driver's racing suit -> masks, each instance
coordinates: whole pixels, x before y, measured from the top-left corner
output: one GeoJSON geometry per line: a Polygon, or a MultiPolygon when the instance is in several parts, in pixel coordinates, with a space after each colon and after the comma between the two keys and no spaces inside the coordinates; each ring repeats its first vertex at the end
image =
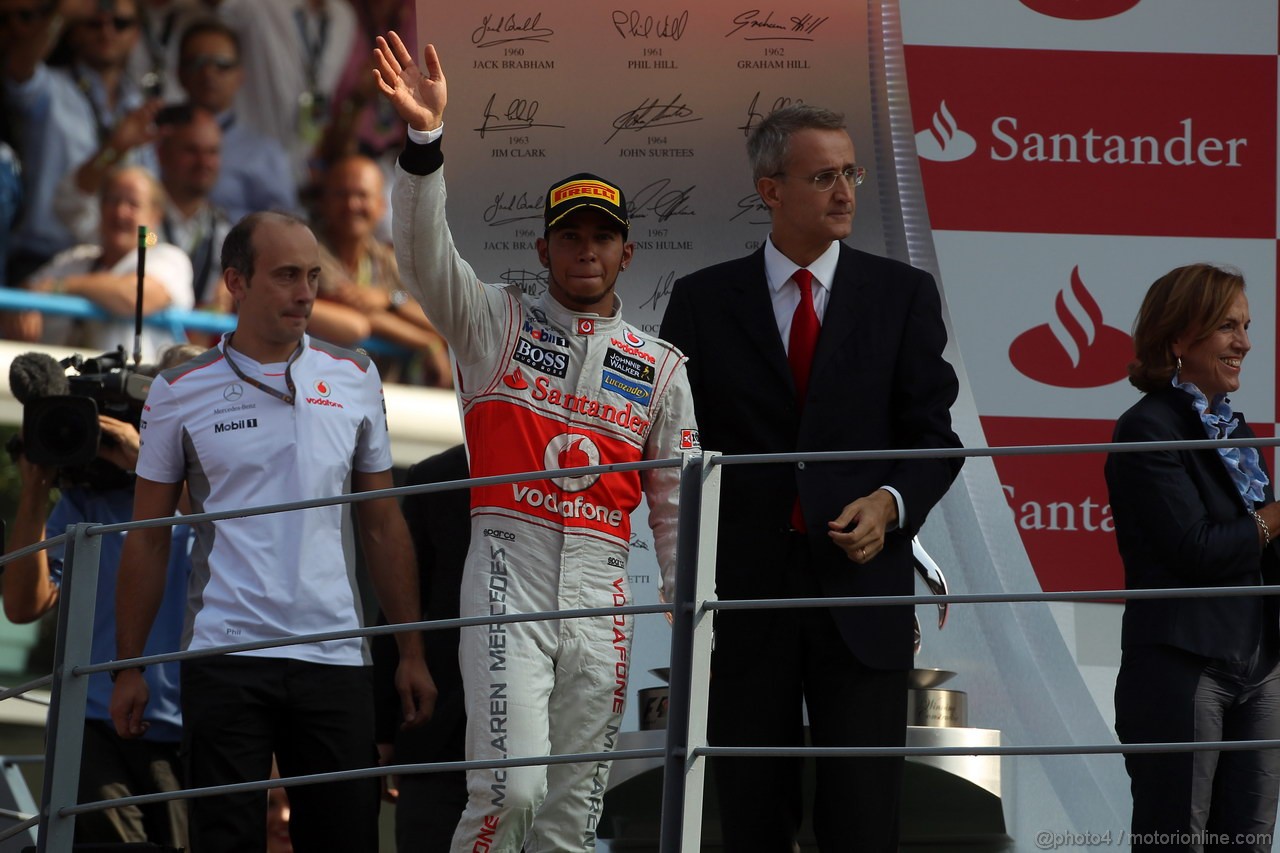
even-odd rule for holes
{"type": "MultiPolygon", "coordinates": [[[[698,448],[693,406],[683,357],[675,348],[613,317],[573,313],[548,295],[528,296],[515,286],[483,285],[455,249],[445,217],[445,188],[439,142],[421,145],[410,140],[400,160],[393,197],[394,237],[400,272],[454,352],[472,477],[671,457],[698,448]]],[[[674,581],[678,468],[545,479],[472,489],[471,544],[463,580],[461,614],[469,616],[625,605],[630,600],[626,569],[632,511],[644,490],[667,597],[674,581]]],[[[625,701],[633,618],[620,616],[465,627],[460,655],[466,697],[468,759],[490,759],[611,750],[615,745],[625,701]]],[[[562,851],[594,848],[609,764],[589,762],[468,772],[469,801],[452,844],[459,851],[562,851]]]]}

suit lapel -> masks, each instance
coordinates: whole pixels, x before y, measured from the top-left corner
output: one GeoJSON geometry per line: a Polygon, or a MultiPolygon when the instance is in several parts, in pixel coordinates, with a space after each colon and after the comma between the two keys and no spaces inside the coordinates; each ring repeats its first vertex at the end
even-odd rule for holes
{"type": "Polygon", "coordinates": [[[824,316],[815,353],[810,388],[820,383],[820,371],[834,363],[838,363],[837,354],[847,351],[845,342],[857,329],[859,322],[859,308],[863,283],[858,271],[856,260],[848,248],[841,243],[839,261],[836,269],[835,280],[830,283],[831,294],[824,316]]]}
{"type": "Polygon", "coordinates": [[[776,379],[785,383],[793,398],[795,391],[794,381],[777,326],[765,273],[763,248],[744,260],[743,274],[732,284],[728,310],[734,317],[744,336],[742,344],[759,351],[776,379]]]}

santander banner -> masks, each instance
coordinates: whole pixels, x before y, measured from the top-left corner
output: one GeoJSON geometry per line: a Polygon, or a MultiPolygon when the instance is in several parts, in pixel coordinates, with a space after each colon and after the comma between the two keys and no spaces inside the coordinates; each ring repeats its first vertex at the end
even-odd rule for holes
{"type": "Polygon", "coordinates": [[[908,46],[906,56],[917,145],[933,228],[1051,233],[1092,233],[1218,237],[1274,237],[1276,57],[1174,55],[908,46]]]}
{"type": "MultiPolygon", "coordinates": [[[[1202,261],[1238,267],[1246,277],[1253,326],[1242,388],[1231,400],[1261,436],[1274,435],[1277,422],[1276,324],[1277,218],[1277,5],[1243,0],[1225,16],[1220,8],[1177,0],[993,0],[976,5],[900,0],[914,138],[948,311],[990,446],[1109,442],[1115,419],[1140,397],[1127,380],[1132,324],[1149,283],[1176,266],[1202,261]]],[[[1123,584],[1100,453],[998,457],[995,463],[1008,506],[1044,590],[1121,588],[1123,584]]]]}

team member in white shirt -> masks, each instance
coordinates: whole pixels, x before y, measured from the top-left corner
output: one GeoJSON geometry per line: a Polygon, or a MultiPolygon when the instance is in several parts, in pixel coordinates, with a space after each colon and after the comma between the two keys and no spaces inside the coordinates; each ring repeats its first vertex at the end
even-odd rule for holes
{"type": "MultiPolygon", "coordinates": [[[[306,224],[286,214],[262,213],[246,217],[227,235],[222,254],[225,282],[238,308],[238,326],[214,349],[157,377],[144,410],[134,519],[170,516],[185,482],[196,513],[343,494],[392,487],[391,461],[380,379],[368,357],[310,339],[305,332],[320,273],[317,241],[306,224]]],[[[370,766],[376,762],[369,657],[361,639],[289,646],[183,661],[182,682],[188,781],[193,787],[267,779],[274,751],[285,777],[370,766]]],[[[330,507],[197,524],[184,646],[195,649],[359,627],[362,609],[344,532],[344,506],[330,507]]],[[[374,780],[291,787],[291,835],[299,851],[377,851],[378,788],[374,780]]],[[[361,539],[378,599],[391,623],[419,619],[416,566],[407,527],[393,498],[356,503],[361,539]]],[[[131,531],[125,546],[117,596],[118,656],[138,656],[163,586],[169,535],[165,527],[131,531]]],[[[203,853],[237,853],[260,848],[266,832],[266,799],[258,792],[192,800],[191,844],[203,853]]],[[[424,721],[432,712],[436,692],[425,664],[420,633],[397,634],[401,655],[397,679],[407,725],[424,721]]],[[[139,736],[148,692],[137,668],[120,671],[112,702],[112,717],[121,736],[139,736]]]]}

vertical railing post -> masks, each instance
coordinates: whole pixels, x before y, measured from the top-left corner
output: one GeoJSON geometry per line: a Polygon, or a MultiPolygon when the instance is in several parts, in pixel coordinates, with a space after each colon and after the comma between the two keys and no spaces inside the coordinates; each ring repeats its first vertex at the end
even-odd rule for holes
{"type": "Polygon", "coordinates": [[[54,653],[52,692],[46,734],[46,760],[40,816],[38,853],[72,853],[75,817],[58,815],[60,809],[77,801],[89,677],[73,675],[73,668],[90,663],[97,588],[101,551],[101,537],[86,535],[92,524],[80,523],[70,527],[61,582],[54,653]]]}
{"type": "Polygon", "coordinates": [[[692,754],[705,744],[712,628],[711,613],[702,608],[705,601],[714,599],[715,559],[719,509],[720,467],[711,461],[719,453],[707,452],[700,455],[687,454],[683,459],[681,476],[677,570],[672,630],[668,718],[659,849],[664,853],[700,849],[705,762],[692,754]]]}

